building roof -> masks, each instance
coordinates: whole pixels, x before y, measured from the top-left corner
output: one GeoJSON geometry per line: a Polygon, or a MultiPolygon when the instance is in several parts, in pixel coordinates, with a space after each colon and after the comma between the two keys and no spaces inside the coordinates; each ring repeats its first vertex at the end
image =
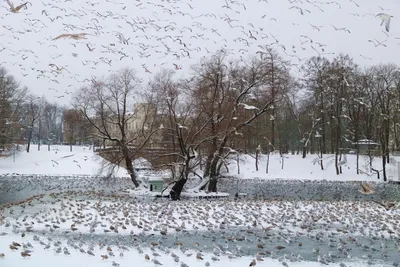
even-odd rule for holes
{"type": "Polygon", "coordinates": [[[161,177],[155,176],[151,176],[153,177],[149,177],[148,180],[150,182],[164,182],[164,181],[161,177]]]}
{"type": "Polygon", "coordinates": [[[372,145],[379,145],[379,144],[371,140],[367,139],[361,139],[356,142],[355,143],[355,144],[362,145],[367,145],[365,144],[372,145]]]}

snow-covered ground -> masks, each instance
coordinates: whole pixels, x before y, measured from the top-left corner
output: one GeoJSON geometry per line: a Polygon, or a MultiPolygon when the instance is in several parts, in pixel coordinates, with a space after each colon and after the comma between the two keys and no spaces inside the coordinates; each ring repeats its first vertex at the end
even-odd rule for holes
{"type": "MultiPolygon", "coordinates": [[[[0,158],[0,174],[25,174],[48,175],[91,175],[107,175],[108,169],[103,167],[104,160],[94,152],[90,146],[73,146],[70,152],[70,146],[56,145],[52,145],[49,152],[47,145],[42,145],[39,152],[37,146],[38,145],[32,145],[29,153],[26,152],[25,146],[20,146],[19,150],[5,158],[0,158]]],[[[116,172],[116,176],[123,177],[127,176],[127,171],[123,168],[119,168],[116,172]]]]}
{"type": "MultiPolygon", "coordinates": [[[[347,155],[342,161],[342,175],[336,175],[333,155],[324,155],[324,170],[321,169],[316,155],[309,155],[304,159],[299,155],[284,155],[283,162],[279,154],[271,154],[269,160],[268,173],[266,173],[267,159],[267,155],[262,155],[259,160],[259,170],[256,172],[254,155],[239,155],[240,162],[239,164],[240,174],[238,174],[238,166],[236,160],[232,159],[228,165],[229,173],[223,174],[240,178],[250,179],[254,178],[261,179],[300,179],[319,180],[358,181],[362,180],[373,181],[382,181],[382,179],[378,180],[376,174],[369,169],[369,157],[365,156],[360,156],[359,161],[360,174],[356,174],[356,155],[347,155]]],[[[16,151],[15,158],[12,154],[7,158],[0,158],[0,174],[30,174],[53,175],[93,175],[106,174],[107,170],[103,168],[103,159],[95,153],[90,147],[82,146],[73,146],[72,153],[69,146],[54,145],[49,152],[46,146],[42,146],[40,151],[37,150],[37,146],[32,146],[30,154],[26,152],[24,146],[20,146],[20,151],[16,151]]],[[[397,180],[395,164],[387,164],[388,175],[393,175],[397,180]]],[[[372,163],[373,169],[382,170],[380,158],[374,158],[372,163]]],[[[119,168],[115,174],[118,177],[128,177],[127,171],[123,168],[119,168]]],[[[393,157],[393,161],[400,160],[398,157],[393,157]]]]}
{"type": "MultiPolygon", "coordinates": [[[[256,161],[254,155],[242,155],[239,156],[239,175],[238,172],[238,165],[235,160],[231,160],[228,166],[229,172],[224,174],[226,175],[248,179],[256,178],[261,179],[274,179],[278,178],[287,179],[317,180],[344,181],[382,181],[382,179],[378,180],[375,172],[371,171],[369,166],[370,158],[367,156],[360,155],[359,160],[359,166],[360,174],[357,174],[356,155],[347,155],[341,160],[342,174],[338,175],[336,173],[334,159],[334,155],[324,155],[323,164],[325,170],[321,170],[320,164],[316,155],[308,155],[304,159],[299,155],[284,155],[282,164],[282,157],[278,154],[271,154],[269,160],[268,169],[268,173],[266,172],[267,166],[267,155],[261,155],[259,161],[259,170],[256,172],[256,161]]],[[[372,161],[372,167],[377,170],[382,171],[382,163],[380,158],[375,157],[372,161]]],[[[398,179],[395,173],[395,164],[387,164],[388,174],[393,176],[398,179]]],[[[400,159],[397,157],[392,157],[394,162],[400,159]]],[[[382,172],[379,173],[382,177],[382,172]]]]}

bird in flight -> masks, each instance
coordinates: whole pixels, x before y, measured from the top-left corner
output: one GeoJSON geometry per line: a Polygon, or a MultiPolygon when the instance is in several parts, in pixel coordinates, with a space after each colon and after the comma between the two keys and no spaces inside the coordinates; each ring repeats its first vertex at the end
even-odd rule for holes
{"type": "Polygon", "coordinates": [[[53,39],[54,40],[58,40],[63,38],[68,39],[72,39],[77,40],[86,39],[86,35],[88,35],[88,33],[77,33],[73,34],[65,33],[67,34],[62,34],[53,39]]]}
{"type": "Polygon", "coordinates": [[[367,195],[373,194],[374,192],[374,191],[371,185],[370,185],[366,183],[362,183],[361,181],[361,189],[358,191],[361,193],[367,195]]]}
{"type": "Polygon", "coordinates": [[[307,13],[312,13],[310,11],[306,9],[303,11],[303,9],[297,6],[293,6],[288,9],[295,9],[299,10],[300,14],[303,15],[304,15],[304,11],[309,12],[307,13]]]}
{"type": "Polygon", "coordinates": [[[388,33],[390,28],[390,24],[391,18],[394,16],[384,13],[380,13],[375,16],[381,19],[381,27],[385,22],[385,28],[388,33]]]}
{"type": "Polygon", "coordinates": [[[24,7],[26,7],[29,2],[26,2],[17,6],[18,7],[14,7],[14,5],[10,0],[6,0],[8,4],[10,7],[10,11],[14,13],[18,13],[20,10],[21,9],[24,7]]]}

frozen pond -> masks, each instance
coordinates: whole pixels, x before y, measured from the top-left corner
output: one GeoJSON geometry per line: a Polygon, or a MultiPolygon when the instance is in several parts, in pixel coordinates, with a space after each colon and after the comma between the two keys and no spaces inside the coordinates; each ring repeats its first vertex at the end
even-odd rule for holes
{"type": "MultiPolygon", "coordinates": [[[[222,192],[229,192],[232,196],[236,193],[246,193],[249,198],[270,199],[299,200],[369,200],[373,199],[380,200],[391,200],[400,199],[400,185],[391,183],[371,182],[376,193],[372,195],[363,195],[359,193],[360,186],[360,182],[321,181],[293,180],[273,179],[275,180],[245,179],[241,180],[228,178],[221,178],[217,189],[222,192]]],[[[132,182],[126,178],[105,178],[86,176],[73,177],[67,176],[2,176],[0,179],[0,204],[26,199],[27,197],[43,193],[55,192],[69,190],[92,190],[96,191],[100,190],[106,193],[120,192],[129,189],[133,188],[132,182]]]]}
{"type": "MultiPolygon", "coordinates": [[[[188,255],[197,250],[208,252],[216,252],[215,247],[219,246],[236,255],[254,255],[261,252],[272,258],[285,258],[287,262],[300,260],[331,262],[345,262],[362,259],[373,263],[386,263],[390,265],[400,261],[400,245],[399,232],[400,210],[386,210],[374,203],[366,200],[360,201],[312,201],[296,200],[268,201],[256,199],[226,200],[187,200],[172,202],[167,199],[158,199],[142,201],[134,199],[126,195],[117,198],[100,196],[83,190],[79,191],[75,190],[46,196],[42,199],[33,201],[28,205],[18,205],[5,211],[6,221],[0,228],[0,233],[12,231],[20,235],[29,227],[28,235],[40,237],[40,243],[53,249],[57,241],[73,247],[78,251],[82,248],[92,247],[102,243],[121,248],[151,247],[155,241],[161,250],[177,248],[177,244],[182,244],[188,255]],[[71,231],[71,225],[75,225],[79,231],[71,231]],[[160,231],[166,228],[164,235],[160,235],[160,231]],[[118,228],[118,233],[114,232],[114,228],[118,228]]],[[[117,189],[111,186],[105,192],[111,193],[117,189]]]]}

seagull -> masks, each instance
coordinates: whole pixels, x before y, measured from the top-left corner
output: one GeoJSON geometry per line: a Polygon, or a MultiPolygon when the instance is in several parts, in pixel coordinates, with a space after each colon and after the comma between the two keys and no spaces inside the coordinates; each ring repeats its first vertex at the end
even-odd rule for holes
{"type": "Polygon", "coordinates": [[[374,191],[371,185],[370,185],[366,183],[362,183],[361,181],[361,190],[360,188],[359,192],[365,195],[369,195],[374,193],[374,191]]]}
{"type": "Polygon", "coordinates": [[[73,34],[65,33],[67,34],[62,34],[54,38],[53,40],[58,40],[63,38],[68,39],[80,40],[81,39],[86,39],[86,35],[88,35],[88,33],[79,33],[73,34]]]}
{"type": "Polygon", "coordinates": [[[179,129],[188,129],[188,127],[182,125],[178,123],[179,124],[177,124],[179,129]]]}
{"type": "Polygon", "coordinates": [[[385,22],[385,28],[388,33],[390,28],[390,23],[391,19],[393,16],[386,13],[380,13],[375,16],[381,19],[381,27],[385,22]]]}
{"type": "Polygon", "coordinates": [[[6,0],[8,4],[10,7],[10,11],[14,13],[18,13],[19,12],[21,8],[26,7],[29,2],[26,2],[17,6],[18,7],[14,7],[13,2],[12,4],[10,0],[6,0]]]}
{"type": "MultiPolygon", "coordinates": [[[[304,15],[303,9],[297,6],[293,6],[288,9],[298,9],[299,10],[301,15],[304,15]]],[[[306,12],[311,13],[309,10],[305,9],[305,11],[308,11],[306,12]]]]}
{"type": "Polygon", "coordinates": [[[260,109],[256,107],[251,105],[248,105],[244,103],[240,103],[237,105],[240,105],[244,106],[244,109],[249,110],[257,110],[260,109]]]}

